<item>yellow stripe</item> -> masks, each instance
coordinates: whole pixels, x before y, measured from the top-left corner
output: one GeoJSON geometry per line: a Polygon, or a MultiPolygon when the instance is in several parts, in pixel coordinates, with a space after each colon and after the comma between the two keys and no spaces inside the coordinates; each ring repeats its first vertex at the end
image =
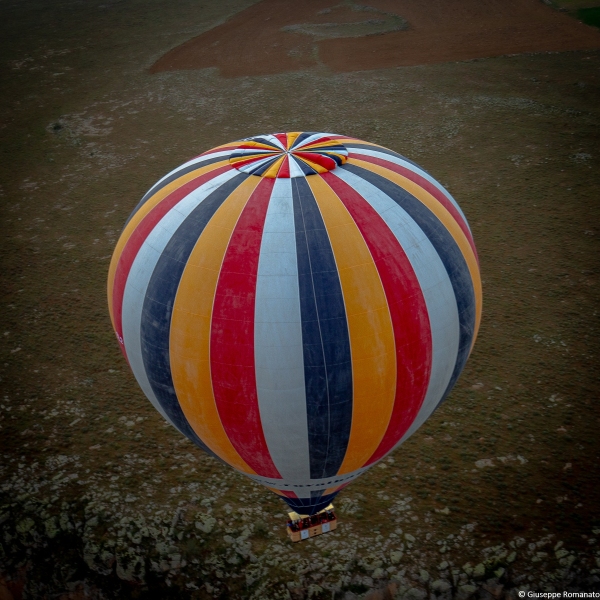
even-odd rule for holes
{"type": "Polygon", "coordinates": [[[247,154],[238,157],[230,158],[229,162],[233,165],[250,160],[265,158],[268,158],[272,156],[277,156],[278,153],[274,151],[272,154],[268,153],[269,154],[261,153],[251,154],[247,154]]]}
{"type": "Polygon", "coordinates": [[[211,322],[214,296],[223,259],[233,231],[241,213],[261,178],[250,177],[239,186],[218,209],[198,240],[190,256],[180,281],[173,309],[170,337],[170,353],[173,382],[181,408],[192,428],[210,449],[227,463],[244,473],[255,474],[254,470],[242,459],[231,443],[220,420],[213,392],[210,365],[210,344],[211,322]]]}
{"type": "Polygon", "coordinates": [[[347,156],[338,152],[330,151],[329,152],[328,150],[321,153],[322,155],[329,156],[331,155],[336,156],[339,158],[344,162],[347,160],[347,156]]]}
{"type": "Polygon", "coordinates": [[[143,219],[151,210],[172,192],[192,180],[211,171],[222,167],[228,164],[228,159],[214,163],[185,174],[171,182],[159,190],[142,205],[139,210],[135,213],[122,232],[114,251],[109,268],[107,291],[110,317],[114,328],[113,303],[112,297],[113,295],[114,279],[119,260],[125,246],[130,237],[143,219]]]}
{"type": "Polygon", "coordinates": [[[285,135],[287,135],[287,142],[286,149],[290,149],[293,144],[301,133],[302,132],[289,132],[285,135]]]}
{"type": "Polygon", "coordinates": [[[336,144],[338,144],[338,142],[335,138],[331,138],[327,141],[311,143],[298,149],[298,151],[303,151],[305,147],[307,152],[311,149],[330,146],[336,144]]]}
{"type": "Polygon", "coordinates": [[[218,146],[207,151],[201,155],[199,156],[208,156],[213,153],[221,151],[224,149],[235,148],[245,142],[243,142],[238,140],[238,141],[231,142],[224,144],[218,146]]]}
{"type": "Polygon", "coordinates": [[[271,145],[251,140],[247,141],[239,141],[234,144],[238,147],[243,146],[260,149],[266,149],[274,151],[281,151],[281,149],[278,149],[271,145]]]}
{"type": "Polygon", "coordinates": [[[337,474],[344,474],[362,467],[375,451],[384,435],[390,420],[394,404],[396,387],[396,365],[395,344],[391,317],[382,283],[370,252],[358,227],[339,198],[321,177],[307,177],[325,224],[335,257],[343,294],[348,322],[352,361],[353,391],[353,407],[351,431],[346,454],[337,474]]]}
{"type": "Polygon", "coordinates": [[[482,306],[482,286],[478,263],[471,246],[464,233],[452,215],[434,196],[412,181],[393,171],[366,161],[353,158],[348,160],[348,164],[354,164],[377,174],[397,184],[422,202],[441,222],[453,237],[466,261],[473,283],[476,307],[476,317],[475,330],[472,343],[473,345],[477,336],[481,320],[482,306]]]}
{"type": "Polygon", "coordinates": [[[285,155],[284,155],[276,161],[275,162],[263,175],[263,177],[268,178],[276,178],[278,172],[285,157],[285,155]]]}
{"type": "Polygon", "coordinates": [[[330,138],[341,144],[358,144],[370,146],[377,148],[383,148],[387,150],[391,150],[376,143],[367,142],[363,140],[351,138],[338,137],[340,138],[330,138]]]}

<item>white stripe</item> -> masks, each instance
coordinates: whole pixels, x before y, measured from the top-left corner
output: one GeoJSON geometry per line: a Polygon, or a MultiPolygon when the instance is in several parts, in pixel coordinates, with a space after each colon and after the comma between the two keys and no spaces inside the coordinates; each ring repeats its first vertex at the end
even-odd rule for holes
{"type": "MultiPolygon", "coordinates": [[[[409,162],[400,158],[386,153],[378,152],[375,150],[361,148],[357,148],[353,151],[358,154],[362,154],[382,159],[404,167],[421,176],[437,188],[455,207],[462,217],[467,228],[471,231],[467,220],[459,205],[449,192],[437,181],[426,172],[420,168],[409,162]]],[[[346,145],[352,151],[351,143],[346,145]]]]}
{"type": "Polygon", "coordinates": [[[124,291],[122,311],[123,335],[125,350],[132,370],[140,386],[153,405],[167,421],[173,425],[160,404],[153,391],[144,366],[141,347],[141,318],[144,301],[148,285],[157,263],[171,237],[189,214],[213,191],[240,173],[232,169],[220,175],[200,186],[185,197],[163,217],[150,233],[142,245],[132,264],[124,291]]]}
{"type": "Polygon", "coordinates": [[[425,399],[413,423],[396,447],[412,434],[427,419],[437,406],[451,378],[457,358],[459,342],[459,320],[458,309],[452,285],[445,268],[435,248],[415,221],[391,198],[376,187],[359,176],[344,169],[335,169],[332,173],[348,184],[364,198],[380,216],[391,230],[406,254],[415,272],[425,299],[430,323],[432,342],[432,357],[431,374],[425,399]]]}
{"type": "Polygon", "coordinates": [[[329,478],[313,479],[300,479],[299,477],[275,479],[241,473],[254,481],[268,487],[272,487],[279,490],[283,490],[294,491],[299,497],[310,497],[310,491],[323,491],[331,487],[335,487],[354,480],[370,469],[374,465],[370,465],[356,470],[352,472],[341,475],[335,475],[329,478]]]}
{"type": "Polygon", "coordinates": [[[318,133],[310,136],[304,140],[297,146],[293,147],[293,152],[319,139],[327,137],[327,138],[332,137],[343,137],[338,135],[330,133],[318,133]]]}
{"type": "Polygon", "coordinates": [[[255,328],[255,361],[257,393],[262,426],[271,457],[277,469],[284,479],[296,481],[306,481],[310,479],[310,468],[301,321],[292,190],[291,179],[276,179],[266,216],[260,250],[256,289],[255,328]]]}
{"type": "Polygon", "coordinates": [[[268,162],[274,160],[274,156],[271,155],[266,158],[259,160],[255,161],[239,167],[234,165],[237,170],[247,173],[251,173],[258,168],[268,162]]]}
{"type": "Polygon", "coordinates": [[[273,135],[263,135],[259,136],[255,136],[261,138],[262,138],[274,144],[278,147],[285,151],[286,149],[282,143],[273,135]]]}
{"type": "Polygon", "coordinates": [[[305,176],[304,172],[301,169],[298,164],[297,159],[290,154],[288,156],[289,160],[290,178],[303,177],[305,176]]]}
{"type": "Polygon", "coordinates": [[[229,156],[236,148],[232,148],[225,151],[214,152],[197,157],[179,166],[167,174],[155,183],[148,191],[154,188],[158,185],[163,181],[175,174],[183,169],[192,165],[197,165],[200,167],[203,162],[210,160],[214,158],[222,157],[224,158],[229,156]]]}
{"type": "Polygon", "coordinates": [[[254,149],[256,148],[249,149],[245,149],[237,148],[233,154],[237,155],[244,154],[256,154],[273,155],[277,155],[281,154],[281,151],[276,149],[269,150],[265,149],[254,149]]]}

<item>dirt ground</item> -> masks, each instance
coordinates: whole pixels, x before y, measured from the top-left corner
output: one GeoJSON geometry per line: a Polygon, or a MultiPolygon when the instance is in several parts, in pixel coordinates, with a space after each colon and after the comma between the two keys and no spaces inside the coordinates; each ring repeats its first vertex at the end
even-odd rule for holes
{"type": "MultiPolygon", "coordinates": [[[[98,2],[14,0],[0,4],[0,195],[2,218],[0,405],[0,599],[9,598],[315,598],[518,598],[518,591],[600,590],[598,301],[600,213],[600,51],[578,49],[458,61],[400,67],[368,62],[368,70],[338,70],[325,61],[322,49],[333,42],[356,48],[418,31],[409,11],[395,11],[413,27],[361,38],[328,37],[304,14],[287,22],[312,33],[285,33],[318,45],[319,64],[300,62],[289,72],[232,76],[218,63],[202,70],[150,71],[170,50],[237,20],[254,3],[235,0],[201,4],[187,0],[102,0],[98,2]],[[284,529],[285,507],[278,498],[215,462],[164,423],[134,382],[111,332],[104,287],[111,253],[128,214],[153,182],[183,161],[221,143],[260,133],[287,130],[333,131],[380,143],[415,160],[447,186],[469,219],[480,256],[484,285],[484,314],[479,338],[460,381],[444,406],[390,458],[339,494],[339,530],[300,544],[288,543],[284,529]]],[[[565,38],[584,27],[534,1],[516,3],[565,24],[565,38]]],[[[387,15],[375,18],[383,28],[405,27],[401,19],[387,15]]],[[[335,35],[349,33],[340,16],[335,35]]],[[[337,11],[350,23],[352,6],[337,11]]],[[[386,5],[372,2],[381,15],[386,5]]]]}
{"type": "Polygon", "coordinates": [[[426,2],[419,0],[374,0],[366,7],[357,3],[334,0],[306,0],[301,3],[290,0],[265,0],[239,13],[228,21],[169,51],[150,68],[153,73],[166,71],[217,67],[222,76],[229,77],[273,74],[324,66],[335,73],[456,61],[528,52],[559,51],[600,48],[600,32],[577,21],[536,0],[433,0],[426,2]],[[348,30],[348,23],[354,23],[356,31],[348,30]]]}

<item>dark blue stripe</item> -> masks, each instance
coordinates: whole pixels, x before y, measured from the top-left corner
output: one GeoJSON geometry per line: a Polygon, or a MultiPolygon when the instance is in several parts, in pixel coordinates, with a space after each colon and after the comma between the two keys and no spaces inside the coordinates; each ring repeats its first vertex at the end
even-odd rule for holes
{"type": "MultiPolygon", "coordinates": [[[[336,162],[338,166],[344,163],[343,159],[338,155],[340,154],[335,154],[336,150],[328,147],[326,148],[320,148],[314,151],[326,156],[330,158],[336,162]]],[[[340,150],[344,150],[346,149],[340,146],[340,150]]]]}
{"type": "Polygon", "coordinates": [[[354,173],[375,186],[391,198],[406,211],[423,231],[434,247],[446,269],[455,295],[458,308],[460,328],[458,354],[455,366],[449,383],[439,404],[443,402],[450,392],[462,370],[468,357],[475,330],[475,297],[473,284],[467,263],[460,249],[450,233],[437,217],[419,200],[402,188],[388,179],[356,165],[345,164],[342,168],[354,173]]]}
{"type": "Polygon", "coordinates": [[[262,137],[251,137],[246,139],[242,141],[250,141],[259,143],[270,146],[279,151],[283,150],[282,149],[281,147],[274,143],[262,137]]]}
{"type": "Polygon", "coordinates": [[[226,159],[226,157],[220,156],[222,157],[208,158],[207,159],[184,168],[177,171],[164,180],[154,185],[143,197],[128,218],[124,228],[137,211],[144,205],[146,201],[163,188],[170,183],[180,177],[195,170],[202,168],[206,166],[226,159]]]}
{"type": "Polygon", "coordinates": [[[144,300],[141,321],[141,341],[142,355],[146,372],[155,395],[168,416],[180,431],[204,450],[215,456],[195,433],[187,421],[181,409],[174,389],[170,366],[169,347],[169,336],[172,311],[176,294],[181,277],[189,257],[198,239],[205,227],[216,211],[226,199],[249,175],[240,173],[222,185],[205,198],[187,217],[172,236],[159,259],[151,277],[144,300]]]}
{"type": "Polygon", "coordinates": [[[310,137],[314,135],[319,132],[303,132],[296,138],[290,149],[294,149],[305,140],[310,137]]]}
{"type": "Polygon", "coordinates": [[[268,170],[280,157],[281,156],[275,156],[270,160],[262,164],[256,168],[250,171],[251,174],[257,176],[262,174],[268,170]]]}
{"type": "Polygon", "coordinates": [[[291,508],[299,514],[303,514],[312,515],[324,509],[331,503],[338,493],[338,492],[327,495],[322,495],[324,492],[311,492],[311,497],[294,499],[294,498],[281,497],[291,508]]]}
{"type": "Polygon", "coordinates": [[[393,151],[380,146],[374,146],[366,144],[347,142],[345,145],[346,149],[350,152],[354,149],[365,149],[375,151],[379,153],[390,155],[401,159],[411,164],[427,174],[427,172],[424,168],[413,161],[400,154],[393,151]]]}
{"type": "Polygon", "coordinates": [[[308,184],[304,178],[292,178],[293,199],[301,313],[309,444],[311,478],[321,478],[334,476],[342,463],[347,448],[351,427],[353,386],[349,334],[341,285],[329,238],[318,207],[308,184]]]}
{"type": "Polygon", "coordinates": [[[295,159],[297,164],[301,170],[304,174],[305,175],[312,175],[317,174],[317,171],[308,165],[301,157],[295,156],[294,159],[295,159]]]}
{"type": "Polygon", "coordinates": [[[279,148],[278,150],[278,154],[275,154],[273,151],[265,149],[258,149],[254,152],[250,153],[246,150],[241,150],[233,152],[230,156],[230,160],[237,158],[247,158],[251,156],[261,156],[265,158],[272,156],[280,156],[282,152],[279,148]]]}

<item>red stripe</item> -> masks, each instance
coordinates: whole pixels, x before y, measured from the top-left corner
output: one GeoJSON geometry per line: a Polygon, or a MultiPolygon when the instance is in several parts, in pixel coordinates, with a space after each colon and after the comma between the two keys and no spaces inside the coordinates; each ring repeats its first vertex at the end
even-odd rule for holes
{"type": "Polygon", "coordinates": [[[302,141],[299,147],[299,151],[301,147],[303,150],[308,151],[316,145],[320,144],[324,142],[332,140],[331,139],[331,138],[327,136],[321,136],[320,138],[314,139],[309,143],[305,145],[304,146],[302,141]]]}
{"type": "Polygon", "coordinates": [[[287,149],[287,135],[286,133],[283,133],[279,134],[275,134],[275,136],[274,137],[278,139],[281,143],[284,149],[287,149]]]}
{"type": "Polygon", "coordinates": [[[271,155],[263,155],[253,156],[249,158],[242,160],[236,161],[232,163],[238,169],[243,166],[262,160],[276,156],[275,154],[271,155]]]}
{"type": "Polygon", "coordinates": [[[277,175],[278,178],[289,178],[290,176],[289,159],[288,155],[286,155],[277,175]]]}
{"type": "Polygon", "coordinates": [[[324,155],[319,154],[315,152],[306,151],[304,152],[292,152],[295,156],[311,161],[324,167],[330,170],[336,168],[337,164],[334,160],[324,155]]]}
{"type": "Polygon", "coordinates": [[[429,181],[413,171],[409,169],[383,159],[373,157],[362,154],[358,151],[349,153],[349,158],[357,158],[361,160],[375,164],[395,172],[407,178],[425,190],[440,202],[453,217],[458,224],[465,235],[471,247],[477,261],[479,263],[477,253],[472,235],[464,219],[453,203],[449,200],[443,192],[429,181]]]}
{"type": "Polygon", "coordinates": [[[255,144],[241,144],[232,148],[232,152],[237,151],[243,149],[250,149],[260,151],[267,151],[275,153],[283,151],[275,145],[259,142],[255,144]]]}
{"type": "Polygon", "coordinates": [[[430,377],[432,354],[432,346],[430,326],[426,304],[418,279],[403,249],[392,232],[380,216],[362,196],[346,183],[329,172],[321,175],[345,205],[361,232],[370,251],[380,276],[390,311],[395,341],[397,368],[397,379],[395,400],[389,424],[380,444],[365,466],[373,463],[390,451],[408,429],[417,415],[425,396],[430,377]]]}
{"type": "Polygon", "coordinates": [[[116,334],[123,352],[126,356],[123,340],[122,317],[122,306],[125,287],[132,265],[141,247],[150,233],[165,214],[186,196],[203,184],[221,174],[232,169],[229,165],[225,165],[190,181],[175,190],[156,205],[148,213],[140,222],[129,237],[121,254],[115,273],[113,288],[113,310],[116,334]]]}
{"type": "Polygon", "coordinates": [[[239,218],[225,254],[215,294],[211,330],[211,343],[210,350],[212,383],[217,408],[226,434],[239,454],[258,475],[273,478],[282,478],[270,456],[262,428],[259,410],[255,376],[254,339],[255,295],[260,248],[265,218],[275,179],[263,178],[249,199],[239,218]]]}
{"type": "Polygon", "coordinates": [[[193,158],[198,158],[204,156],[223,151],[227,151],[229,150],[233,151],[238,147],[233,147],[226,144],[224,144],[224,145],[213,148],[206,151],[195,157],[193,158]]]}

